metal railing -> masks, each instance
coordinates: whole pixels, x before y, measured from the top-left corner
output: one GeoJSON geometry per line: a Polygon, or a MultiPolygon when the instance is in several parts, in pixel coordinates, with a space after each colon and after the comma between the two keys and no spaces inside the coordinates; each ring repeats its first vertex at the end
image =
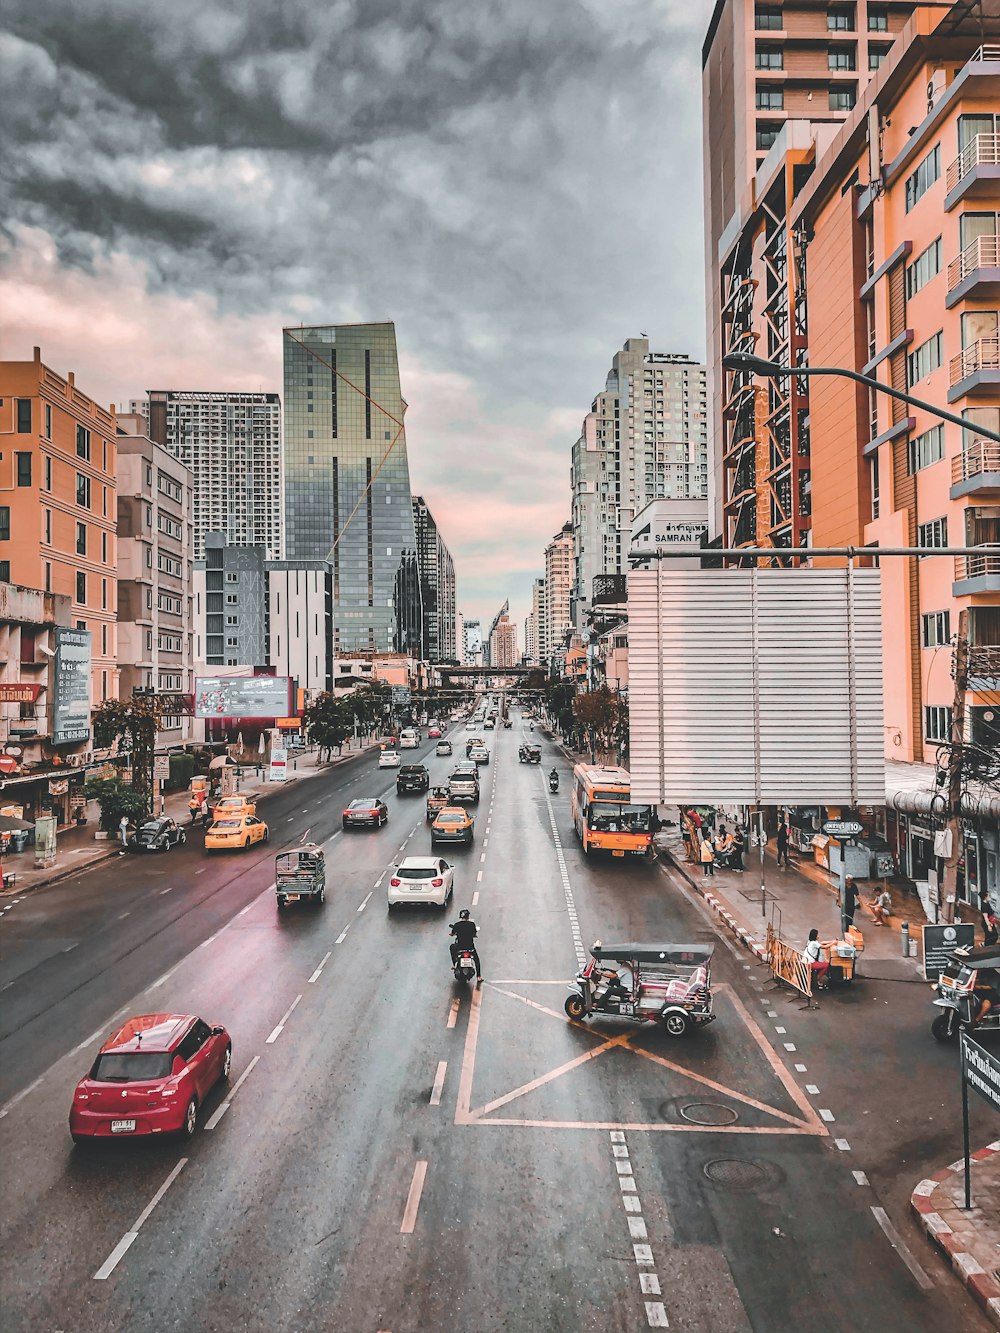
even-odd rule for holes
{"type": "Polygon", "coordinates": [[[1000,577],[1000,545],[984,546],[982,554],[960,556],[955,558],[955,581],[961,581],[976,578],[994,576],[1000,577]]]}
{"type": "Polygon", "coordinates": [[[970,63],[988,61],[1000,61],[1000,45],[992,44],[983,44],[974,53],[970,59],[970,63]]]}
{"type": "Polygon", "coordinates": [[[962,350],[962,352],[951,358],[949,365],[949,384],[953,387],[968,376],[985,369],[995,370],[1000,369],[1000,337],[993,336],[979,339],[962,350]]]}
{"type": "Polygon", "coordinates": [[[976,440],[952,459],[952,483],[955,484],[986,473],[1000,473],[1000,445],[987,440],[976,440]]]}
{"type": "Polygon", "coordinates": [[[974,136],[958,156],[947,168],[946,179],[947,190],[951,191],[975,168],[982,165],[997,165],[1000,161],[1000,134],[983,132],[974,136]]]}
{"type": "Polygon", "coordinates": [[[1000,236],[994,233],[976,237],[948,266],[948,291],[952,291],[965,279],[978,269],[1000,267],[1000,236]]]}

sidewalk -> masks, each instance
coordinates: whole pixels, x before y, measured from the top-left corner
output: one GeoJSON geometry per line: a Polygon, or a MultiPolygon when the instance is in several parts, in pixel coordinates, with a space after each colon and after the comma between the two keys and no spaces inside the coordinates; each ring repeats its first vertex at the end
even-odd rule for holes
{"type": "MultiPolygon", "coordinates": [[[[51,867],[35,868],[33,845],[20,853],[9,853],[3,859],[3,874],[15,873],[17,879],[12,887],[0,890],[0,897],[13,898],[45,885],[51,884],[118,855],[120,845],[116,835],[104,840],[94,839],[97,828],[97,806],[92,801],[89,806],[90,819],[85,826],[60,830],[57,839],[57,860],[51,867]]],[[[264,768],[258,774],[252,766],[244,766],[239,792],[261,795],[287,787],[302,779],[335,767],[373,747],[367,746],[346,753],[321,765],[316,761],[317,751],[294,756],[295,768],[290,768],[284,784],[267,782],[264,768]]],[[[184,790],[166,795],[164,812],[184,828],[189,824],[189,792],[184,790]]]]}
{"type": "Polygon", "coordinates": [[[1000,1144],[999,1140],[972,1154],[971,1182],[973,1207],[967,1214],[964,1209],[964,1162],[954,1162],[918,1184],[911,1197],[911,1206],[930,1241],[942,1251],[958,1277],[990,1318],[996,1328],[1000,1329],[1000,1282],[997,1271],[1000,1260],[1000,1144]]]}

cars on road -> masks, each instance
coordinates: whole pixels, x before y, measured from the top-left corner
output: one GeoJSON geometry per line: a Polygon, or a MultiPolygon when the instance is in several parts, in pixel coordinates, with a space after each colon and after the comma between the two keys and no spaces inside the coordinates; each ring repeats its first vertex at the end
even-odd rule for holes
{"type": "Polygon", "coordinates": [[[451,756],[453,753],[453,747],[451,741],[446,739],[440,739],[435,748],[435,753],[437,757],[446,756],[451,756]]]}
{"type": "Polygon", "coordinates": [[[379,769],[388,768],[398,768],[400,765],[400,756],[398,752],[393,750],[385,749],[380,752],[377,765],[379,769]]]}
{"type": "Polygon", "coordinates": [[[419,741],[419,734],[417,730],[412,728],[402,729],[399,738],[399,749],[417,748],[419,741]]]}
{"type": "Polygon", "coordinates": [[[267,842],[269,834],[268,825],[255,815],[227,816],[216,819],[205,833],[205,850],[221,850],[239,848],[247,848],[256,842],[267,842]]]}
{"type": "Polygon", "coordinates": [[[229,816],[256,815],[257,797],[253,792],[218,798],[213,802],[209,802],[213,818],[217,819],[229,816]]]}
{"type": "Polygon", "coordinates": [[[466,809],[456,806],[446,806],[437,812],[431,826],[431,844],[442,842],[472,843],[474,835],[474,818],[466,809]]]}
{"type": "Polygon", "coordinates": [[[165,816],[144,822],[132,837],[129,844],[130,848],[137,851],[165,851],[172,847],[186,843],[186,836],[173,819],[165,816]]]}
{"type": "Polygon", "coordinates": [[[454,871],[449,863],[438,857],[409,856],[404,858],[395,868],[388,882],[387,895],[388,910],[405,903],[428,903],[439,906],[443,910],[452,896],[454,871]]]}
{"type": "Polygon", "coordinates": [[[480,789],[477,770],[475,764],[467,762],[456,767],[449,777],[449,794],[451,801],[455,803],[468,801],[477,805],[480,798],[480,789]]]}
{"type": "Polygon", "coordinates": [[[440,738],[441,734],[441,731],[439,727],[435,725],[428,728],[428,732],[427,733],[428,739],[432,739],[436,740],[440,738]]]}
{"type": "Polygon", "coordinates": [[[490,760],[490,750],[483,744],[471,746],[471,754],[466,756],[471,758],[476,765],[483,764],[489,765],[490,760]]]}
{"type": "Polygon", "coordinates": [[[413,792],[421,793],[429,789],[429,772],[423,764],[408,764],[400,767],[397,774],[396,783],[397,794],[403,794],[413,792]]]}
{"type": "Polygon", "coordinates": [[[75,1143],[93,1139],[178,1133],[189,1139],[195,1131],[198,1110],[217,1081],[229,1077],[232,1055],[231,1037],[223,1025],[212,1025],[193,1015],[159,1013],[131,1017],[103,1044],[88,1074],[77,1084],[69,1116],[70,1133],[75,1143]]]}
{"type": "Polygon", "coordinates": [[[484,724],[484,728],[489,730],[495,729],[496,723],[496,719],[492,716],[487,718],[484,724]]]}
{"type": "Polygon", "coordinates": [[[388,821],[388,808],[380,798],[356,798],[342,811],[342,826],[345,831],[357,827],[381,827],[388,821]]]}

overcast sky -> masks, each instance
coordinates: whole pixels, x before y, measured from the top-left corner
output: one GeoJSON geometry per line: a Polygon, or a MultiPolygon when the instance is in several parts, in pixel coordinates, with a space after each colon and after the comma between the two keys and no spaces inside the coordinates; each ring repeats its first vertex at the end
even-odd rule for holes
{"type": "Polygon", "coordinates": [[[430,503],[456,560],[460,610],[489,619],[508,594],[518,620],[525,614],[545,543],[570,515],[569,449],[623,339],[646,330],[657,350],[704,354],[699,57],[711,0],[240,0],[239,5],[187,0],[154,5],[127,0],[7,0],[0,18],[0,174],[0,356],[22,359],[40,344],[44,360],[101,401],[121,403],[149,388],[280,389],[282,325],[394,319],[399,345],[412,484],[430,503]]]}

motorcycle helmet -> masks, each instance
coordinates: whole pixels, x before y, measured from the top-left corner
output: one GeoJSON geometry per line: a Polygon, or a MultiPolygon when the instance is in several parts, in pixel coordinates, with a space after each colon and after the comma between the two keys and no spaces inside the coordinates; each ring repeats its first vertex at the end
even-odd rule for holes
{"type": "Polygon", "coordinates": [[[470,917],[470,913],[469,909],[462,909],[459,914],[460,920],[468,920],[470,917]]]}

